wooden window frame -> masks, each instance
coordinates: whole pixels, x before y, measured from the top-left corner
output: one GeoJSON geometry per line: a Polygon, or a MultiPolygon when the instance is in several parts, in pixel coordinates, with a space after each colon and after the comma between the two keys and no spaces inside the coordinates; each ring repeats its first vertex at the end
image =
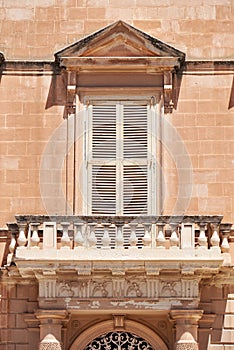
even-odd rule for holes
{"type": "Polygon", "coordinates": [[[159,173],[160,169],[156,166],[158,153],[157,144],[158,135],[160,132],[160,118],[161,114],[160,103],[156,102],[160,99],[148,95],[146,96],[136,96],[130,94],[127,96],[102,95],[98,96],[86,95],[84,99],[83,128],[84,132],[83,153],[84,157],[82,176],[83,185],[82,183],[83,206],[82,215],[93,215],[91,209],[90,203],[91,185],[91,179],[89,176],[88,169],[86,165],[87,161],[87,152],[90,148],[91,137],[88,130],[91,130],[89,110],[90,110],[90,105],[99,103],[106,104],[121,102],[123,104],[140,104],[144,103],[148,105],[148,138],[149,136],[148,145],[148,151],[151,155],[151,158],[149,166],[150,170],[148,174],[148,215],[158,215],[160,210],[159,205],[160,190],[161,186],[159,173]]]}

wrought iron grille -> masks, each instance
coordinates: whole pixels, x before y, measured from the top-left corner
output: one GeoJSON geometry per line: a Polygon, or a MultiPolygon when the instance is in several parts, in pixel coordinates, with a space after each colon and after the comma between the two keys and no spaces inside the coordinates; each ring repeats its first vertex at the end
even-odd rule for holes
{"type": "Polygon", "coordinates": [[[105,334],[104,334],[93,340],[88,344],[84,350],[138,350],[153,350],[152,346],[144,339],[134,334],[127,332],[110,332],[105,334]]]}

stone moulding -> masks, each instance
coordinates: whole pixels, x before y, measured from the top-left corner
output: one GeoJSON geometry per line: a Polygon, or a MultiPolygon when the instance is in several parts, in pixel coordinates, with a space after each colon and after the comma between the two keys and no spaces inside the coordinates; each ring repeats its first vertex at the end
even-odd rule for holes
{"type": "MultiPolygon", "coordinates": [[[[71,346],[70,350],[83,349],[94,339],[99,336],[103,334],[103,331],[106,332],[116,331],[113,320],[109,320],[102,322],[98,323],[90,327],[81,333],[75,340],[71,346]]],[[[140,323],[131,320],[125,319],[124,322],[124,330],[131,333],[141,336],[149,342],[155,350],[168,350],[167,346],[164,342],[161,337],[150,328],[140,323]]]]}
{"type": "MultiPolygon", "coordinates": [[[[70,72],[76,72],[77,76],[81,72],[88,74],[91,72],[102,72],[102,74],[110,72],[124,72],[128,73],[130,72],[157,73],[163,75],[163,83],[161,87],[164,98],[164,113],[171,113],[173,108],[173,90],[175,90],[173,75],[176,71],[180,70],[185,60],[185,55],[184,53],[165,43],[120,20],[66,47],[55,54],[55,60],[59,66],[65,68],[68,73],[68,77],[70,72]]],[[[73,80],[73,87],[78,86],[78,82],[73,80]]],[[[68,90],[68,99],[71,99],[70,92],[68,90]]],[[[74,113],[74,109],[70,112],[74,113]]]]}

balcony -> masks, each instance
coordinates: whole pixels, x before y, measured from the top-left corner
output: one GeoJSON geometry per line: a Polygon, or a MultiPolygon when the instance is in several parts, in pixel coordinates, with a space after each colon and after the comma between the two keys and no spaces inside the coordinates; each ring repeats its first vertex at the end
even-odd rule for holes
{"type": "Polygon", "coordinates": [[[31,281],[36,279],[39,287],[38,305],[43,309],[52,308],[65,308],[72,311],[94,312],[99,309],[114,313],[116,310],[134,312],[142,308],[146,312],[153,310],[169,310],[173,307],[182,307],[186,305],[193,308],[198,306],[199,300],[199,284],[203,281],[212,281],[216,277],[220,278],[223,266],[231,266],[228,238],[231,229],[230,225],[221,223],[222,217],[218,216],[187,216],[183,217],[169,216],[116,217],[108,216],[53,216],[55,217],[22,215],[16,217],[16,222],[8,225],[11,238],[9,249],[7,269],[9,273],[31,281]]]}
{"type": "Polygon", "coordinates": [[[52,217],[42,216],[16,216],[16,223],[8,225],[11,233],[11,242],[9,248],[10,252],[8,260],[13,259],[17,262],[25,260],[41,261],[90,261],[133,261],[160,262],[161,267],[163,262],[177,264],[188,261],[200,264],[201,260],[212,267],[212,261],[216,270],[223,262],[228,263],[229,248],[228,237],[231,225],[221,223],[222,216],[187,216],[183,217],[171,216],[144,216],[140,217],[124,216],[56,216],[52,217]]]}

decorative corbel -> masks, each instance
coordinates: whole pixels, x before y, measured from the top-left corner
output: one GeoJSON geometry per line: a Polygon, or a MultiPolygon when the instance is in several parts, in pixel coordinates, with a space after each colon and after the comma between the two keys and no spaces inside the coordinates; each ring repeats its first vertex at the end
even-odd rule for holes
{"type": "Polygon", "coordinates": [[[67,74],[68,74],[67,87],[67,99],[66,104],[67,116],[69,116],[71,114],[75,114],[76,110],[76,103],[75,99],[76,91],[76,71],[71,71],[69,70],[67,74]]]}
{"type": "Polygon", "coordinates": [[[170,71],[165,71],[164,74],[164,112],[165,114],[170,113],[172,113],[174,104],[173,101],[173,97],[172,93],[173,91],[172,72],[170,71]]]}

